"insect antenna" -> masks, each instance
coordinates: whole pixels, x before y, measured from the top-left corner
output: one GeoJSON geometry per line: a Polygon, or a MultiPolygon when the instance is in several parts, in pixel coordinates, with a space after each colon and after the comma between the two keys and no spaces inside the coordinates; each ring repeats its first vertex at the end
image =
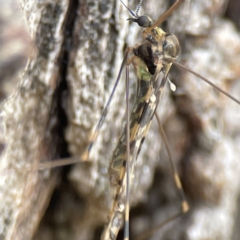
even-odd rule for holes
{"type": "Polygon", "coordinates": [[[140,0],[140,1],[136,9],[135,14],[136,15],[138,16],[138,13],[141,7],[143,0],[140,0]]]}
{"type": "Polygon", "coordinates": [[[151,18],[150,17],[146,15],[140,16],[138,16],[138,12],[141,6],[142,0],[140,2],[138,6],[137,7],[136,13],[133,12],[130,8],[126,6],[122,0],[120,0],[123,5],[127,8],[129,12],[133,17],[134,18],[128,18],[127,20],[131,21],[129,22],[134,22],[139,23],[137,24],[141,27],[147,28],[151,26],[153,22],[151,18]]]}
{"type": "Polygon", "coordinates": [[[127,6],[125,4],[122,0],[120,0],[122,4],[123,4],[125,8],[127,8],[129,12],[134,18],[138,18],[138,14],[137,14],[140,8],[139,4],[136,11],[136,13],[135,13],[127,6]]]}

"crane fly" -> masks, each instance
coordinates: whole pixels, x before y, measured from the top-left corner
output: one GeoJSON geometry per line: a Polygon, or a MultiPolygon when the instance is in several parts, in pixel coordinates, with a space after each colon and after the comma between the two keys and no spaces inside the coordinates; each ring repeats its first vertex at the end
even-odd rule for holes
{"type": "MultiPolygon", "coordinates": [[[[176,1],[169,10],[162,15],[155,23],[146,15],[142,16],[138,16],[139,5],[135,13],[130,9],[121,1],[129,11],[133,17],[127,20],[137,23],[141,27],[146,28],[143,32],[144,43],[127,49],[125,54],[119,74],[112,93],[105,109],[92,138],[93,140],[85,154],[83,155],[82,159],[87,159],[90,151],[102,124],[112,97],[122,73],[124,65],[126,65],[126,95],[127,107],[126,128],[123,132],[120,138],[117,146],[113,154],[113,158],[110,164],[109,169],[110,185],[115,188],[115,195],[108,222],[101,239],[104,240],[112,240],[116,239],[119,230],[122,225],[122,216],[125,211],[125,220],[124,239],[129,240],[129,203],[130,187],[131,183],[130,178],[134,173],[135,162],[139,153],[144,140],[150,126],[157,107],[161,98],[164,87],[168,79],[168,74],[171,67],[174,62],[178,66],[185,69],[182,65],[175,62],[179,52],[179,43],[177,39],[173,34],[165,33],[162,29],[158,27],[179,5],[183,1],[176,1]],[[129,71],[128,69],[131,64],[133,65],[138,79],[138,89],[132,111],[129,117],[129,95],[128,91],[129,85],[129,71]],[[129,57],[129,53],[132,53],[133,57],[129,57]]],[[[181,182],[177,173],[176,168],[172,162],[172,167],[174,175],[175,183],[181,194],[182,200],[182,212],[185,213],[188,211],[189,207],[182,189],[181,182]]],[[[226,95],[239,104],[239,101],[198,74],[192,71],[191,72],[226,95]]],[[[158,115],[157,117],[158,122],[160,122],[158,115]]],[[[172,218],[177,218],[178,214],[172,218]]]]}
{"type": "MultiPolygon", "coordinates": [[[[140,17],[129,9],[130,12],[134,18],[128,19],[133,22],[137,22],[139,26],[146,28],[142,35],[147,42],[127,50],[123,62],[123,66],[126,61],[126,86],[129,87],[129,74],[128,65],[133,64],[138,80],[138,90],[132,112],[129,121],[128,107],[127,108],[127,120],[126,131],[124,131],[116,148],[113,154],[113,158],[109,168],[110,182],[112,186],[116,188],[115,196],[110,216],[109,223],[104,232],[102,238],[104,240],[111,239],[116,239],[121,223],[122,214],[125,209],[125,235],[124,239],[129,240],[129,205],[130,183],[130,173],[133,174],[134,170],[135,160],[140,151],[142,144],[150,126],[164,88],[171,65],[177,58],[179,51],[179,44],[177,39],[174,35],[166,33],[157,26],[178,6],[179,2],[176,2],[154,25],[151,19],[145,15],[140,17]],[[128,59],[128,52],[133,53],[133,57],[128,59]]],[[[189,207],[183,193],[180,180],[174,168],[174,176],[177,187],[181,190],[183,212],[187,212],[189,207]]],[[[128,106],[128,90],[126,96],[128,106]]]]}
{"type": "MultiPolygon", "coordinates": [[[[114,88],[115,89],[122,73],[124,65],[126,65],[126,78],[128,83],[129,79],[129,75],[128,71],[129,65],[133,65],[138,78],[138,89],[134,106],[130,116],[127,113],[127,124],[121,136],[117,146],[113,154],[113,158],[109,167],[110,183],[115,189],[115,196],[109,219],[108,224],[102,236],[102,239],[115,239],[122,224],[122,214],[126,211],[125,222],[126,228],[125,239],[129,239],[128,227],[129,215],[129,188],[131,184],[130,178],[134,171],[135,162],[139,153],[145,137],[147,133],[162,95],[163,89],[168,79],[168,74],[172,64],[175,64],[182,67],[181,65],[175,62],[179,51],[179,44],[177,39],[174,35],[166,33],[157,26],[164,20],[179,6],[182,1],[178,0],[165,14],[163,14],[154,24],[148,16],[139,16],[128,9],[133,17],[129,19],[132,22],[136,22],[142,27],[146,28],[143,32],[144,43],[127,49],[125,54],[120,72],[114,88]],[[129,57],[130,53],[133,56],[129,57]]],[[[82,155],[81,160],[88,160],[89,154],[107,113],[107,110],[115,90],[113,90],[113,91],[95,131],[91,137],[91,142],[86,152],[82,155]]],[[[181,183],[174,169],[177,188],[180,188],[182,199],[182,211],[187,213],[188,205],[182,192],[181,183]]],[[[217,89],[238,103],[239,101],[217,87],[217,89]]],[[[201,79],[209,81],[199,75],[198,75],[201,79]]],[[[129,98],[127,94],[127,107],[129,98]]]]}

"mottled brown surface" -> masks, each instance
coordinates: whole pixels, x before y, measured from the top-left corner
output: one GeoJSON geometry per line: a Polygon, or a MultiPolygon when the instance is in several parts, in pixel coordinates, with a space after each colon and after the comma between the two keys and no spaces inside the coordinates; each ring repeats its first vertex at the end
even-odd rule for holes
{"type": "MultiPolygon", "coordinates": [[[[124,103],[124,80],[120,85],[96,144],[94,146],[89,162],[55,171],[51,175],[48,170],[41,172],[36,171],[39,162],[70,155],[79,156],[87,146],[89,134],[99,118],[119,69],[125,44],[132,45],[142,40],[136,37],[136,27],[128,26],[126,19],[129,13],[116,1],[79,1],[70,1],[70,8],[68,1],[51,1],[47,2],[21,1],[33,41],[30,60],[16,93],[3,105],[2,114],[5,125],[5,143],[6,147],[1,159],[0,196],[0,239],[31,239],[35,233],[34,239],[100,239],[100,234],[107,217],[111,196],[107,173],[108,163],[123,127],[124,103]],[[50,204],[39,226],[39,222],[51,198],[50,204]]],[[[162,228],[151,239],[219,239],[239,239],[239,220],[236,216],[238,211],[240,157],[239,144],[239,113],[240,107],[198,79],[182,70],[172,68],[170,78],[177,86],[177,93],[170,93],[167,85],[159,111],[170,145],[173,158],[179,168],[184,188],[191,207],[190,212],[162,228]]],[[[226,1],[197,1],[188,1],[164,24],[167,29],[177,35],[183,49],[178,61],[208,78],[238,98],[240,94],[239,77],[240,35],[229,20],[223,18],[226,1]]],[[[131,212],[132,240],[137,235],[165,220],[180,210],[180,199],[172,178],[166,153],[154,121],[138,159],[131,196],[134,207],[131,212]]],[[[144,12],[155,19],[168,7],[166,2],[152,0],[144,2],[144,12]]],[[[12,64],[0,66],[0,77],[6,79],[1,69],[5,69],[4,73],[14,73],[16,57],[12,57],[12,64]]],[[[133,83],[135,80],[134,75],[130,74],[133,83]]],[[[7,79],[15,78],[10,74],[7,79]]]]}

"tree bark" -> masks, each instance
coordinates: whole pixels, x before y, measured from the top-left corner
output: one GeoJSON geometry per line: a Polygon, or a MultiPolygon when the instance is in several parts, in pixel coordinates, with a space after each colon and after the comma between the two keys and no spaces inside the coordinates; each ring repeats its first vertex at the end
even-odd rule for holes
{"type": "MultiPolygon", "coordinates": [[[[60,169],[37,171],[39,163],[66,157],[80,157],[90,142],[89,137],[100,116],[118,73],[125,47],[133,45],[142,41],[137,34],[141,30],[126,21],[129,14],[119,1],[65,1],[33,1],[29,0],[21,2],[35,46],[16,93],[4,104],[2,112],[4,121],[6,146],[1,160],[0,201],[2,231],[0,239],[99,239],[111,206],[112,196],[108,176],[108,167],[113,151],[124,125],[125,103],[124,92],[124,81],[120,82],[106,119],[92,150],[89,161],[60,169]]],[[[238,207],[240,158],[239,144],[240,132],[238,127],[240,106],[230,100],[189,73],[173,67],[170,78],[177,86],[177,92],[171,93],[166,85],[165,93],[158,109],[170,145],[173,158],[178,166],[185,192],[191,208],[189,212],[159,230],[151,239],[234,239],[234,223],[238,207]]],[[[196,1],[184,1],[180,8],[171,16],[165,25],[168,31],[177,34],[183,50],[177,61],[205,76],[236,97],[240,96],[239,71],[240,36],[230,21],[222,19],[226,1],[196,1]]],[[[154,120],[138,159],[131,191],[132,208],[130,225],[133,239],[181,210],[179,194],[174,184],[164,146],[159,135],[157,124],[154,120]]],[[[155,19],[170,6],[168,1],[151,0],[143,3],[142,11],[155,19]]],[[[132,99],[136,90],[136,77],[131,72],[132,92],[132,99]]]]}

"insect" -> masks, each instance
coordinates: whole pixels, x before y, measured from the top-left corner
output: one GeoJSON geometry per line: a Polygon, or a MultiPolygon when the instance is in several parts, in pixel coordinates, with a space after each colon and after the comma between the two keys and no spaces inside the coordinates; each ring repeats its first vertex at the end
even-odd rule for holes
{"type": "MultiPolygon", "coordinates": [[[[130,176],[134,171],[135,159],[139,153],[143,141],[150,125],[165,84],[167,80],[168,71],[175,60],[177,56],[179,47],[177,39],[172,34],[167,34],[157,27],[159,23],[165,19],[165,16],[169,16],[175,8],[181,1],[177,1],[164,15],[160,17],[158,21],[152,25],[151,19],[147,16],[138,16],[128,9],[134,18],[130,18],[129,20],[137,23],[142,27],[148,28],[143,33],[146,43],[137,46],[130,50],[135,55],[126,64],[133,64],[139,80],[138,93],[137,99],[131,114],[131,123],[125,127],[129,130],[122,134],[118,145],[114,153],[113,161],[110,165],[110,181],[116,189],[116,193],[108,224],[102,236],[102,239],[115,239],[121,226],[122,214],[125,210],[125,220],[124,239],[129,239],[129,196],[130,176]],[[160,71],[163,73],[162,80],[158,81],[160,71]]],[[[188,212],[188,204],[183,196],[182,203],[183,212],[188,212]]],[[[175,173],[177,187],[181,190],[180,181],[175,173]]],[[[230,96],[225,92],[218,88],[218,90],[227,95],[239,104],[238,100],[230,96]]],[[[128,69],[126,75],[128,79],[128,69]]],[[[127,60],[124,58],[123,63],[127,60]]],[[[126,52],[125,58],[128,56],[126,52]]],[[[201,77],[205,81],[210,82],[201,77]]]]}
{"type": "MultiPolygon", "coordinates": [[[[161,22],[161,20],[153,24],[151,19],[147,16],[139,16],[128,9],[134,18],[128,19],[133,22],[137,22],[139,26],[146,28],[142,35],[147,42],[131,49],[127,50],[123,62],[124,65],[127,60],[127,67],[126,74],[127,82],[126,87],[129,88],[129,80],[128,65],[133,64],[138,78],[138,90],[130,121],[129,115],[127,107],[127,121],[126,130],[121,136],[117,147],[113,155],[113,160],[110,164],[109,170],[111,186],[115,186],[116,190],[113,206],[110,215],[109,223],[103,234],[102,239],[115,239],[121,226],[122,214],[125,210],[125,228],[124,239],[129,239],[129,206],[130,202],[129,198],[130,190],[130,178],[134,171],[135,162],[140,150],[154,115],[163,91],[163,89],[167,81],[167,77],[172,64],[178,56],[179,48],[179,44],[177,38],[173,35],[167,34],[161,29],[157,27],[161,22]],[[133,52],[133,57],[128,59],[128,52],[133,52]],[[160,72],[164,75],[160,77],[160,72]]],[[[183,212],[187,212],[189,207],[182,192],[183,200],[182,206],[183,212]]],[[[175,173],[176,186],[182,191],[180,180],[177,174],[175,173]]],[[[169,15],[179,2],[177,2],[165,15],[169,15]]],[[[127,105],[129,97],[127,92],[127,105]]]]}
{"type": "MultiPolygon", "coordinates": [[[[182,104],[181,109],[183,109],[181,113],[180,111],[178,118],[179,116],[183,117],[187,117],[185,118],[188,119],[186,126],[190,128],[190,125],[194,123],[197,124],[197,116],[196,118],[196,122],[194,118],[192,119],[191,120],[191,115],[196,115],[194,114],[198,115],[195,113],[193,113],[189,110],[191,110],[189,106],[189,109],[183,108],[185,107],[184,104],[182,104]],[[186,113],[184,111],[190,111],[186,113]],[[188,115],[190,116],[185,116],[188,115]]],[[[190,134],[189,140],[187,141],[190,141],[190,139],[196,140],[193,138],[197,137],[193,134],[190,134]]],[[[184,95],[183,93],[182,95],[178,96],[178,99],[183,99],[183,100],[180,101],[183,101],[184,100],[184,95]]],[[[165,214],[162,214],[164,219],[167,219],[165,218],[165,214]]],[[[149,228],[152,226],[148,226],[149,228]]],[[[180,210],[178,209],[177,209],[178,211],[180,210]]],[[[131,225],[134,226],[134,224],[131,225]]],[[[190,131],[189,129],[188,131],[190,131]]],[[[194,144],[194,141],[193,142],[194,144]]],[[[164,212],[164,209],[163,210],[164,212]]]]}
{"type": "MultiPolygon", "coordinates": [[[[165,210],[165,208],[160,209],[162,210],[161,214],[158,215],[163,217],[165,220],[167,217],[166,218],[167,214],[165,214],[164,209],[166,212],[167,210],[165,210]]],[[[84,165],[84,166],[80,166],[82,169],[85,169],[83,170],[82,175],[84,173],[85,170],[87,171],[87,166],[84,165]]],[[[194,199],[194,191],[191,196],[190,199],[192,200],[192,199],[194,199]]],[[[205,198],[204,198],[204,195],[207,195],[207,194],[202,194],[203,196],[200,195],[200,197],[202,197],[202,200],[204,200],[205,198]]],[[[133,227],[137,226],[138,224],[135,224],[134,223],[130,225],[133,227]]],[[[184,115],[184,111],[178,114],[181,115],[181,116],[184,115]]],[[[174,137],[177,138],[178,135],[180,134],[175,134],[174,137]]],[[[89,176],[86,176],[87,180],[91,178],[89,176]]],[[[184,104],[181,105],[182,107],[181,107],[183,110],[184,104]]],[[[214,196],[219,196],[217,194],[213,194],[214,196]]],[[[186,142],[191,141],[188,139],[188,141],[186,141],[186,139],[184,139],[186,142]]],[[[188,113],[191,116],[192,114],[191,112],[188,113]]],[[[153,151],[155,156],[157,153],[153,151]]],[[[139,179],[139,178],[137,178],[137,176],[135,176],[135,179],[139,179]]],[[[132,192],[132,196],[134,196],[134,192],[132,192]]],[[[105,219],[107,214],[105,211],[105,219]]],[[[190,109],[184,109],[185,111],[190,109]]],[[[192,179],[195,179],[194,177],[196,176],[192,177],[192,179]]],[[[152,204],[150,204],[150,200],[148,206],[152,204]]],[[[151,227],[149,225],[147,226],[149,228],[151,227]]],[[[193,123],[191,121],[189,121],[190,123],[193,123]]],[[[78,211],[76,210],[77,208],[75,208],[75,211],[78,211]]],[[[99,234],[97,239],[99,239],[99,234]]],[[[179,116],[178,116],[178,120],[181,121],[179,120],[179,116]]],[[[209,151],[209,149],[206,147],[206,148],[209,151]]],[[[188,171],[188,173],[190,175],[191,172],[189,173],[188,171]]],[[[210,197],[212,194],[209,194],[210,197]]],[[[181,98],[181,94],[179,98],[181,98]]],[[[89,199],[93,199],[89,197],[89,199]]],[[[185,113],[185,115],[188,115],[185,113]]],[[[148,138],[152,135],[150,135],[148,138]]],[[[149,149],[148,149],[148,152],[149,152],[149,149]]],[[[140,161],[140,158],[139,158],[139,161],[140,161]]],[[[161,162],[162,162],[162,159],[161,159],[161,162]]],[[[201,193],[204,193],[204,192],[201,192],[201,193]]],[[[157,209],[157,208],[154,208],[154,209],[157,209]]],[[[190,84],[189,82],[188,84],[190,84]]],[[[184,94],[182,94],[184,96],[184,94]]],[[[178,149],[177,147],[176,149],[178,149]]],[[[173,199],[175,199],[174,197],[173,199]]],[[[89,239],[88,237],[87,239],[89,239]]],[[[188,118],[185,118],[188,119],[188,118]]],[[[183,125],[180,125],[183,126],[183,125]]],[[[191,136],[190,134],[188,136],[190,135],[191,136]]],[[[208,144],[211,145],[211,144],[208,144]]],[[[200,167],[201,170],[201,167],[200,167]]],[[[81,184],[84,185],[84,184],[81,184]]],[[[97,212],[97,211],[94,211],[97,212]]],[[[194,215],[191,215],[194,216],[194,215]]],[[[82,235],[79,235],[82,236],[82,235]]],[[[203,99],[202,100],[203,101],[203,99]]],[[[144,147],[144,145],[143,146],[144,147]]],[[[205,168],[203,167],[203,168],[205,168]]],[[[223,171],[223,172],[225,172],[223,171]]],[[[159,181],[161,183],[161,182],[159,181]]],[[[97,189],[96,190],[97,191],[97,189]]],[[[193,205],[195,205],[193,204],[193,205]]],[[[165,205],[165,206],[167,206],[165,205]]],[[[83,224],[83,225],[85,225],[83,224]]],[[[180,235],[180,236],[182,236],[180,235]]],[[[179,238],[181,238],[179,237],[179,238]]],[[[167,239],[165,238],[165,239],[167,239]]],[[[190,118],[190,117],[189,117],[190,118]]],[[[171,118],[170,118],[171,119],[171,118]]],[[[190,138],[190,137],[189,137],[190,138]]],[[[223,140],[223,139],[222,140],[223,140]]],[[[155,140],[156,141],[156,140],[155,140]]],[[[159,143],[158,143],[159,144],[159,143]]],[[[202,189],[202,188],[201,188],[202,189]]]]}

